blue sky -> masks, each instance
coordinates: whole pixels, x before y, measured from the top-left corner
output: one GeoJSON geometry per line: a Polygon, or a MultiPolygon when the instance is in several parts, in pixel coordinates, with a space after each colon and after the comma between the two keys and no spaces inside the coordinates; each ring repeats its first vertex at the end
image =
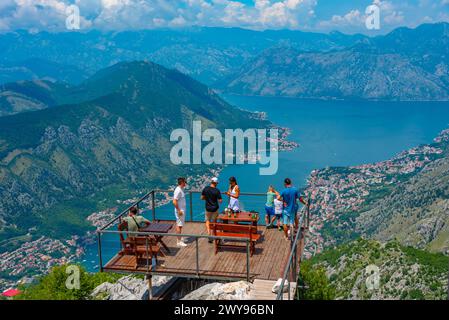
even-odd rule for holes
{"type": "Polygon", "coordinates": [[[365,26],[367,6],[374,4],[380,8],[381,23],[379,33],[385,33],[399,26],[414,27],[422,23],[431,22],[449,21],[449,0],[338,0],[0,0],[0,31],[13,31],[19,29],[27,29],[33,31],[66,31],[67,7],[74,4],[79,8],[81,29],[118,30],[165,28],[180,28],[190,26],[211,26],[240,27],[260,30],[267,29],[296,29],[308,31],[325,32],[336,30],[348,33],[370,33],[365,26]]]}

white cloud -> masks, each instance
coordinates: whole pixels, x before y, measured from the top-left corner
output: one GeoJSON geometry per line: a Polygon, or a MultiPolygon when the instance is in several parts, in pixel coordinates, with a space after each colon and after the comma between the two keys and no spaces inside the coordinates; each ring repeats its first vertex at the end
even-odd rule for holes
{"type": "Polygon", "coordinates": [[[397,12],[395,11],[384,17],[383,21],[388,24],[392,25],[396,25],[400,24],[404,22],[404,17],[402,13],[403,12],[397,12]]]}
{"type": "Polygon", "coordinates": [[[353,26],[359,26],[363,24],[364,24],[365,19],[365,15],[363,14],[358,10],[355,9],[350,11],[344,15],[333,15],[331,19],[329,20],[320,22],[320,26],[326,28],[342,27],[353,26]]]}
{"type": "Polygon", "coordinates": [[[317,4],[317,1],[298,0],[292,0],[276,1],[272,2],[263,0],[257,0],[255,8],[259,11],[255,13],[255,21],[259,23],[259,26],[271,28],[297,28],[301,25],[305,25],[314,14],[314,9],[317,4]]]}
{"type": "MultiPolygon", "coordinates": [[[[17,0],[13,1],[3,0],[0,6],[0,29],[7,30],[26,29],[35,32],[42,30],[60,30],[65,28],[65,22],[67,18],[66,10],[72,3],[62,0],[17,0]],[[2,14],[7,11],[8,14],[2,14]]],[[[89,27],[90,23],[81,15],[80,20],[82,26],[89,27]]]]}
{"type": "Polygon", "coordinates": [[[176,27],[185,26],[187,22],[184,18],[185,17],[179,16],[175,18],[170,21],[170,25],[176,27]]]}
{"type": "MultiPolygon", "coordinates": [[[[81,17],[81,28],[93,28],[107,30],[140,29],[167,27],[179,27],[192,25],[207,26],[233,26],[256,29],[275,29],[279,28],[323,30],[363,31],[365,27],[365,6],[354,0],[352,8],[337,1],[333,2],[334,13],[331,9],[323,13],[321,0],[255,0],[243,3],[239,0],[0,0],[0,30],[32,29],[37,30],[65,30],[65,8],[74,3],[79,6],[81,17]]],[[[382,26],[393,28],[400,25],[414,25],[427,21],[447,21],[449,6],[449,0],[416,0],[413,4],[405,0],[373,0],[381,9],[382,26]]]]}
{"type": "MultiPolygon", "coordinates": [[[[318,23],[318,25],[321,29],[325,29],[329,30],[336,29],[342,30],[348,32],[361,32],[366,31],[365,23],[367,16],[365,13],[365,7],[358,9],[353,9],[342,15],[333,15],[331,19],[325,20],[318,23]]],[[[417,10],[415,6],[410,6],[401,2],[402,5],[398,5],[399,2],[375,0],[372,3],[378,6],[380,10],[381,28],[384,28],[384,32],[391,29],[412,22],[407,20],[404,11],[417,10]]],[[[421,23],[422,19],[414,25],[421,23]]]]}

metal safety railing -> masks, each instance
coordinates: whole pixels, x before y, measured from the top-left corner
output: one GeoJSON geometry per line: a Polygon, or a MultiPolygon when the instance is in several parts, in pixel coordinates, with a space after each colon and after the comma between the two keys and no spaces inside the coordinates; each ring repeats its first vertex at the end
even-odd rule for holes
{"type": "MultiPolygon", "coordinates": [[[[165,194],[175,192],[172,190],[156,189],[147,193],[141,197],[100,228],[97,231],[97,240],[100,271],[104,271],[105,267],[103,261],[103,250],[102,239],[105,234],[112,234],[125,236],[134,235],[144,235],[145,238],[150,239],[150,237],[180,237],[193,239],[195,243],[195,273],[193,276],[199,277],[201,272],[206,270],[201,270],[200,259],[199,239],[216,240],[225,241],[242,242],[246,242],[246,268],[245,277],[247,281],[251,281],[250,266],[250,239],[242,237],[242,238],[231,237],[194,234],[189,234],[146,232],[136,232],[113,230],[109,229],[116,224],[121,222],[122,218],[128,214],[130,209],[134,207],[141,209],[143,202],[148,202],[151,212],[151,221],[157,221],[161,220],[168,221],[175,221],[174,219],[165,217],[158,219],[157,213],[156,196],[159,193],[165,194]]],[[[189,189],[184,192],[188,195],[188,215],[190,222],[195,221],[194,214],[193,196],[202,192],[189,189]]],[[[150,252],[147,239],[146,244],[147,249],[146,254],[147,258],[146,265],[144,272],[148,274],[158,274],[158,267],[151,264],[148,257],[150,252]]],[[[242,192],[239,196],[248,196],[265,197],[266,193],[246,193],[242,192]]],[[[173,276],[186,276],[186,273],[173,274],[173,276]]],[[[229,279],[234,279],[237,277],[229,277],[229,279]]],[[[219,277],[225,280],[227,277],[219,277]]],[[[205,275],[203,278],[207,278],[205,275]]]]}
{"type": "MultiPolygon", "coordinates": [[[[154,189],[143,196],[131,205],[119,213],[116,217],[112,219],[98,230],[104,230],[108,228],[120,220],[120,218],[128,214],[129,210],[133,207],[140,208],[140,204],[149,198],[151,202],[152,221],[156,221],[156,193],[173,193],[175,190],[154,189]]],[[[189,221],[192,222],[194,221],[193,208],[193,194],[201,194],[201,191],[188,190],[184,192],[188,194],[189,204],[188,208],[189,212],[189,221]]],[[[264,197],[267,195],[264,193],[249,193],[241,192],[239,196],[257,196],[264,197]]],[[[222,194],[226,194],[223,191],[222,194]]]]}
{"type": "MultiPolygon", "coordinates": [[[[209,271],[201,268],[200,259],[199,239],[207,239],[225,241],[227,240],[235,242],[246,242],[246,268],[245,277],[247,281],[251,281],[250,266],[250,239],[246,238],[241,238],[221,236],[220,237],[208,235],[194,234],[163,233],[153,232],[138,232],[107,230],[97,230],[97,236],[99,251],[99,259],[100,271],[103,272],[105,268],[103,264],[103,260],[101,248],[102,246],[102,236],[106,234],[127,235],[144,237],[146,240],[145,247],[146,245],[145,257],[146,263],[145,267],[134,270],[135,273],[158,274],[158,265],[152,263],[150,245],[149,241],[151,237],[159,236],[168,237],[186,237],[192,239],[193,237],[195,244],[195,273],[188,272],[171,272],[171,276],[182,276],[195,277],[199,278],[202,272],[209,271]]],[[[235,279],[236,277],[219,276],[224,280],[229,279],[235,279]]],[[[207,278],[207,276],[201,276],[203,278],[207,278]]],[[[166,274],[166,272],[162,272],[161,274],[166,274]]],[[[177,268],[178,271],[183,269],[177,268]]],[[[243,278],[241,276],[237,278],[243,278]]]]}
{"type": "Polygon", "coordinates": [[[310,195],[309,195],[307,204],[301,211],[301,215],[298,224],[298,229],[293,239],[294,232],[291,230],[292,243],[290,252],[279,289],[277,295],[276,300],[284,300],[284,291],[287,281],[287,296],[288,300],[291,300],[291,284],[293,281],[296,282],[296,288],[295,292],[298,292],[298,278],[300,270],[300,266],[302,259],[304,244],[305,234],[309,227],[310,217],[310,195]]]}
{"type": "MultiPolygon", "coordinates": [[[[250,240],[247,238],[230,238],[221,236],[219,237],[210,235],[146,232],[135,232],[114,230],[110,229],[114,225],[121,222],[123,217],[127,215],[130,209],[134,207],[141,209],[144,207],[143,203],[147,203],[151,213],[151,221],[176,221],[172,218],[166,217],[158,217],[157,194],[162,194],[173,193],[173,190],[155,189],[145,194],[97,230],[97,239],[99,263],[100,271],[104,271],[105,267],[103,260],[103,242],[102,238],[106,235],[111,234],[127,236],[135,234],[140,236],[144,235],[148,240],[151,237],[184,237],[192,239],[195,243],[195,270],[194,274],[189,273],[189,276],[200,277],[200,273],[208,270],[202,270],[200,263],[200,250],[198,242],[201,239],[240,241],[246,243],[246,270],[244,278],[248,281],[251,281],[250,264],[250,240]]],[[[297,275],[298,267],[297,267],[301,254],[298,255],[298,245],[303,238],[304,228],[308,228],[309,220],[309,206],[305,206],[301,212],[300,227],[294,239],[292,239],[291,252],[284,273],[283,281],[279,292],[282,293],[284,289],[284,283],[287,278],[294,279],[297,275]]],[[[193,190],[186,190],[185,192],[188,198],[188,218],[190,222],[195,221],[194,212],[194,194],[198,195],[202,192],[193,190]]],[[[143,270],[139,268],[140,272],[151,274],[158,274],[158,266],[150,263],[149,254],[149,243],[147,239],[146,244],[146,258],[147,256],[146,266],[143,270]]],[[[241,192],[240,197],[249,196],[266,197],[266,193],[247,193],[241,192]]],[[[186,276],[187,273],[180,272],[179,274],[173,273],[173,276],[186,276]]],[[[277,298],[282,300],[282,294],[278,294],[277,298]]],[[[290,280],[288,286],[290,300],[290,280]]],[[[222,277],[224,281],[228,278],[222,277]]],[[[229,277],[230,280],[236,277],[229,277]]],[[[168,203],[167,199],[164,204],[168,203]]],[[[138,269],[135,273],[139,273],[138,269]]],[[[205,275],[201,277],[207,278],[205,275]]]]}

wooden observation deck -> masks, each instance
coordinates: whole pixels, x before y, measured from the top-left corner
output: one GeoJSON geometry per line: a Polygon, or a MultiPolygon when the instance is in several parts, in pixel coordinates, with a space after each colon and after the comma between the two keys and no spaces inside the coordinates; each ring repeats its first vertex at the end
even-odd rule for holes
{"type": "MultiPolygon", "coordinates": [[[[102,237],[109,233],[109,239],[115,239],[120,244],[120,232],[114,227],[128,211],[127,209],[101,229],[97,230],[98,247],[100,264],[100,271],[121,273],[153,275],[160,275],[196,279],[209,279],[233,281],[242,280],[261,283],[272,283],[281,278],[288,281],[288,292],[292,290],[291,285],[295,286],[304,245],[305,232],[308,219],[308,210],[303,210],[304,215],[301,220],[302,226],[299,230],[290,240],[286,240],[283,232],[275,228],[269,229],[264,226],[257,226],[260,237],[255,246],[254,255],[250,255],[249,239],[234,239],[223,237],[212,237],[207,234],[204,222],[190,220],[186,222],[183,228],[183,234],[187,247],[180,247],[176,245],[178,236],[175,232],[175,220],[156,220],[155,192],[163,191],[151,191],[132,206],[137,206],[146,199],[151,198],[153,216],[152,220],[158,223],[171,224],[172,228],[166,233],[147,233],[146,236],[161,236],[166,247],[161,246],[161,251],[155,260],[147,256],[136,261],[136,256],[132,254],[124,254],[123,250],[118,250],[112,258],[103,263],[102,250],[102,237]],[[225,245],[240,244],[239,248],[227,247],[220,248],[216,254],[214,244],[207,241],[211,239],[223,241],[225,245]]],[[[280,299],[287,297],[279,294],[280,299]]],[[[190,208],[192,208],[192,200],[190,200],[190,208]]],[[[192,191],[189,198],[192,199],[192,191]]]]}
{"type": "MultiPolygon", "coordinates": [[[[120,271],[134,273],[148,273],[148,271],[153,274],[199,278],[235,280],[247,279],[247,253],[245,248],[225,248],[214,254],[214,245],[208,242],[208,238],[201,238],[187,237],[186,242],[189,246],[180,248],[176,246],[176,236],[167,236],[163,239],[170,251],[164,251],[165,256],[158,256],[156,269],[152,270],[150,261],[150,271],[143,260],[136,267],[136,258],[132,255],[117,255],[103,266],[103,271],[120,271]],[[199,265],[196,269],[196,247],[198,241],[199,265]]],[[[282,277],[290,252],[290,241],[285,240],[284,234],[276,229],[267,229],[263,226],[258,226],[262,236],[256,245],[256,250],[253,256],[249,258],[249,280],[259,279],[270,280],[276,280],[282,277]]],[[[196,222],[187,222],[183,229],[183,233],[207,236],[204,223],[196,222]]],[[[174,221],[161,221],[165,223],[174,223],[174,221]]]]}

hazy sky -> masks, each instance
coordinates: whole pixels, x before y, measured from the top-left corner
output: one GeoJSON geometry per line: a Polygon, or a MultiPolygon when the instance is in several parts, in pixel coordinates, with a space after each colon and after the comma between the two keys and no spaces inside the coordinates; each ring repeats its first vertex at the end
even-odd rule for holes
{"type": "Polygon", "coordinates": [[[398,26],[408,26],[413,27],[426,22],[449,21],[449,0],[392,0],[386,1],[374,0],[231,0],[0,0],[0,31],[13,31],[19,29],[26,29],[34,31],[66,31],[67,7],[74,4],[79,8],[81,30],[95,29],[106,30],[123,30],[194,26],[215,26],[238,27],[257,29],[297,29],[309,31],[326,31],[336,30],[348,33],[369,33],[365,26],[366,8],[374,2],[380,9],[381,23],[379,33],[385,33],[398,26]]]}

